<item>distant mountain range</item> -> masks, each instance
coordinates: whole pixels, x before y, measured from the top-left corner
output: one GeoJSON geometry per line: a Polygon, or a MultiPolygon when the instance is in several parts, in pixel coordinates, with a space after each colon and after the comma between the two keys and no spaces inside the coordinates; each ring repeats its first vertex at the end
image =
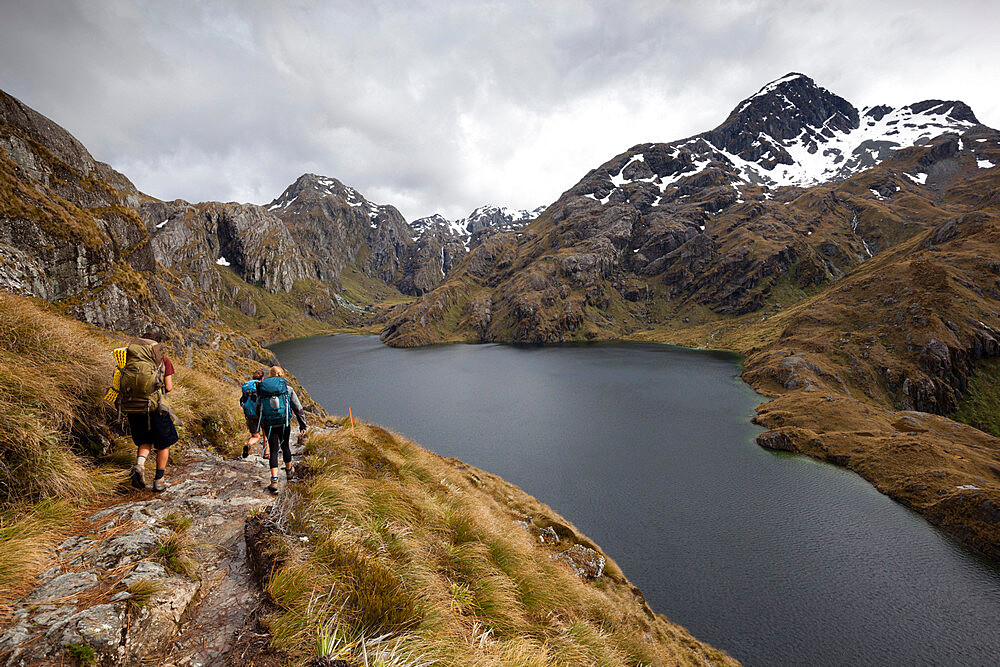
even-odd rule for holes
{"type": "Polygon", "coordinates": [[[718,128],[675,142],[639,144],[592,170],[541,215],[525,237],[481,244],[439,289],[442,294],[462,293],[467,317],[453,320],[461,330],[435,331],[424,325],[412,330],[406,321],[428,322],[419,301],[397,316],[385,332],[386,340],[398,344],[433,341],[440,336],[492,340],[559,341],[647,327],[680,312],[703,319],[710,315],[685,311],[700,308],[719,315],[749,313],[765,307],[785,283],[806,290],[845,275],[863,261],[921,229],[920,215],[888,212],[873,205],[960,176],[941,165],[960,155],[958,163],[970,176],[996,165],[994,131],[982,125],[964,102],[930,100],[895,109],[884,105],[860,110],[803,74],[791,73],[768,84],[738,104],[718,128]],[[819,189],[866,174],[865,197],[830,196],[820,204],[819,189]],[[480,304],[491,302],[489,322],[476,315],[474,292],[480,304]],[[671,309],[652,315],[647,303],[671,303],[671,309]],[[914,151],[927,153],[913,163],[914,151]]]}
{"type": "Polygon", "coordinates": [[[413,230],[414,238],[419,239],[429,232],[440,232],[461,240],[467,248],[474,238],[481,238],[484,233],[517,231],[522,228],[537,217],[546,208],[542,206],[530,211],[492,205],[486,205],[475,209],[467,217],[452,221],[446,219],[439,214],[417,219],[410,223],[413,230]]]}

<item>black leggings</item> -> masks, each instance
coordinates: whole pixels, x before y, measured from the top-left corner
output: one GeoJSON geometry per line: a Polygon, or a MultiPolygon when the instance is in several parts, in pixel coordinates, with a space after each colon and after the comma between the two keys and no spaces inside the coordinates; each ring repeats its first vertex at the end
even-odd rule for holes
{"type": "Polygon", "coordinates": [[[278,468],[278,454],[279,446],[283,457],[283,460],[286,464],[291,462],[292,456],[290,446],[291,425],[285,426],[266,426],[262,428],[267,435],[269,447],[270,468],[278,468]]]}

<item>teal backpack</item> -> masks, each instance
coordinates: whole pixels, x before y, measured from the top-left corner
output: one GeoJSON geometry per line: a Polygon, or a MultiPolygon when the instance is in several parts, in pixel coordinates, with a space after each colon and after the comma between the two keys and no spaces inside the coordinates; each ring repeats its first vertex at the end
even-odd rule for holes
{"type": "Polygon", "coordinates": [[[259,380],[249,380],[242,385],[242,393],[240,402],[247,420],[255,420],[259,418],[260,412],[260,399],[258,395],[259,380]]]}
{"type": "Polygon", "coordinates": [[[290,423],[291,412],[290,405],[290,394],[288,385],[285,379],[281,377],[269,377],[260,381],[257,389],[260,405],[260,422],[262,426],[276,426],[287,427],[290,423]]]}

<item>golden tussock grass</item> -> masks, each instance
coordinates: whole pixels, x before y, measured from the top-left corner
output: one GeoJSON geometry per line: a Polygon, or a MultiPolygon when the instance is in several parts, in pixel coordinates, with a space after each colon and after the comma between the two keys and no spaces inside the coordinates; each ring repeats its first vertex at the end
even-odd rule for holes
{"type": "Polygon", "coordinates": [[[48,497],[87,498],[103,488],[99,476],[92,475],[92,467],[72,450],[84,438],[101,432],[110,413],[102,398],[113,369],[109,346],[103,347],[84,326],[57,315],[26,299],[0,292],[0,409],[0,507],[27,500],[37,500],[48,497]]]}
{"type": "MultiPolygon", "coordinates": [[[[51,305],[0,291],[0,600],[13,599],[30,587],[32,577],[48,566],[51,548],[66,535],[85,508],[111,495],[122,481],[136,451],[130,437],[123,435],[115,409],[103,401],[114,370],[112,350],[123,341],[56,313],[51,305]],[[110,439],[113,450],[107,455],[102,451],[110,439]]],[[[238,387],[225,385],[207,374],[177,365],[176,383],[169,399],[177,415],[182,441],[172,449],[172,456],[190,443],[205,444],[226,452],[235,447],[245,431],[238,405],[238,387]]]]}
{"type": "Polygon", "coordinates": [[[300,536],[291,554],[270,579],[267,590],[282,611],[267,619],[275,647],[288,652],[304,665],[332,631],[360,665],[366,645],[384,646],[388,634],[398,654],[410,658],[386,664],[499,665],[541,665],[734,664],[728,656],[694,640],[684,629],[651,612],[610,559],[604,577],[586,582],[551,556],[575,543],[592,544],[549,508],[503,480],[454,460],[441,458],[377,426],[358,423],[356,438],[346,422],[341,430],[312,436],[307,445],[308,474],[296,498],[289,529],[300,536]],[[565,538],[560,545],[543,546],[513,521],[530,514],[537,525],[558,525],[565,538]]]}

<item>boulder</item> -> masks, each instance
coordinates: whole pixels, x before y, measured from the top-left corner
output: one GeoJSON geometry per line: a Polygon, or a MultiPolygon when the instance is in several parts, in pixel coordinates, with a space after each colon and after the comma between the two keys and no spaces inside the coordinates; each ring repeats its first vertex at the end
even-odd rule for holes
{"type": "Polygon", "coordinates": [[[603,574],[606,561],[605,557],[594,549],[577,544],[566,550],[553,555],[549,558],[567,563],[579,577],[587,579],[596,579],[603,574]]]}

